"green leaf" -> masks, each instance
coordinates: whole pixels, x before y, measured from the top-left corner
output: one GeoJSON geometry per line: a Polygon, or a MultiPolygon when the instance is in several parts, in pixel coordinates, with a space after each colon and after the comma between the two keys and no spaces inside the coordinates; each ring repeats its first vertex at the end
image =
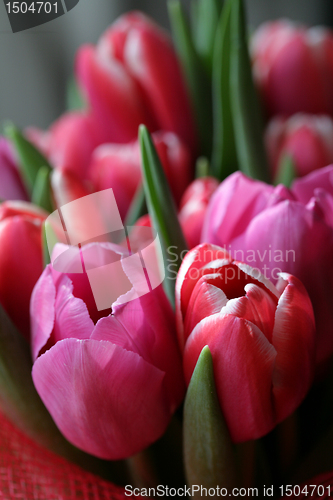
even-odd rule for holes
{"type": "Polygon", "coordinates": [[[45,157],[24,137],[18,128],[11,124],[5,125],[5,134],[12,143],[19,159],[19,167],[26,187],[29,193],[32,194],[35,182],[40,168],[45,167],[51,171],[51,166],[45,157]]]}
{"type": "Polygon", "coordinates": [[[206,69],[208,75],[211,75],[213,64],[213,54],[214,50],[215,34],[219,17],[221,13],[223,5],[223,0],[192,0],[191,11],[192,27],[193,39],[197,52],[200,56],[206,69]]]}
{"type": "Polygon", "coordinates": [[[231,14],[232,0],[227,0],[224,6],[216,32],[213,74],[213,141],[212,164],[212,174],[221,181],[238,168],[238,162],[236,148],[231,105],[230,73],[231,69],[230,65],[231,39],[231,14]]]}
{"type": "Polygon", "coordinates": [[[165,270],[165,279],[163,284],[172,305],[174,305],[175,283],[176,273],[180,267],[182,254],[187,248],[184,236],[178,220],[177,211],[164,171],[150,135],[146,127],[142,124],[139,129],[139,138],[141,149],[142,166],[143,176],[143,184],[149,213],[151,217],[153,225],[161,241],[165,270]],[[178,257],[171,267],[168,263],[168,259],[169,251],[172,246],[174,254],[178,257]]]}
{"type": "Polygon", "coordinates": [[[269,181],[269,172],[265,149],[264,145],[263,124],[260,105],[256,89],[254,85],[250,58],[249,54],[243,0],[233,0],[231,8],[231,79],[230,83],[231,87],[231,97],[233,121],[236,146],[240,169],[247,175],[256,179],[265,181],[269,181]]]}
{"type": "Polygon", "coordinates": [[[190,92],[195,113],[197,129],[199,134],[201,150],[200,153],[209,157],[211,153],[212,133],[212,116],[211,85],[210,78],[206,73],[200,58],[197,53],[192,40],[190,29],[179,0],[168,0],[168,6],[169,16],[174,40],[177,51],[183,67],[184,72],[190,92]]]}
{"type": "Polygon", "coordinates": [[[70,110],[81,110],[86,108],[86,104],[83,96],[78,86],[74,76],[73,77],[69,79],[67,86],[67,109],[70,110]]]}
{"type": "Polygon", "coordinates": [[[274,185],[283,184],[287,187],[290,187],[294,179],[297,177],[295,164],[292,155],[287,153],[283,155],[279,163],[278,168],[277,174],[274,180],[274,185]]]}
{"type": "Polygon", "coordinates": [[[184,456],[187,481],[189,485],[201,485],[207,488],[219,486],[232,489],[236,484],[236,478],[235,451],[221,411],[215,388],[212,357],[208,346],[205,346],[202,351],[198,360],[189,385],[185,401],[184,412],[184,456]]]}
{"type": "Polygon", "coordinates": [[[125,226],[133,226],[139,218],[147,213],[147,209],[145,195],[143,186],[139,186],[139,187],[132,201],[127,214],[125,222],[125,226]]]}
{"type": "Polygon", "coordinates": [[[44,209],[49,212],[53,211],[51,192],[50,178],[50,174],[51,170],[46,166],[42,166],[39,170],[36,177],[35,182],[32,193],[31,198],[32,203],[44,209]]]}

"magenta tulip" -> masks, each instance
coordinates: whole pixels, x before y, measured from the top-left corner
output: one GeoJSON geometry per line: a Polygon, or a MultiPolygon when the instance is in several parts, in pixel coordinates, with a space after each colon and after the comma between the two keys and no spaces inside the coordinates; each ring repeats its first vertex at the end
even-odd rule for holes
{"type": "Polygon", "coordinates": [[[268,115],[280,114],[288,116],[300,112],[320,114],[333,114],[333,96],[331,91],[333,84],[333,36],[330,31],[320,27],[309,28],[296,25],[289,21],[282,20],[263,24],[256,32],[252,40],[252,51],[254,72],[268,115]]]}
{"type": "Polygon", "coordinates": [[[0,187],[0,200],[21,200],[26,201],[28,200],[27,193],[20,176],[10,144],[4,137],[0,137],[0,176],[1,180],[0,187]]]}
{"type": "MultiPolygon", "coordinates": [[[[45,269],[34,290],[31,302],[33,370],[32,374],[36,389],[60,430],[71,443],[89,453],[105,459],[120,459],[125,458],[147,447],[164,433],[172,415],[184,396],[184,386],[180,356],[175,335],[174,315],[161,287],[125,304],[116,301],[112,306],[112,314],[107,310],[98,311],[86,273],[75,275],[69,262],[67,274],[60,274],[50,266],[45,269]]],[[[96,258],[111,250],[105,244],[92,244],[82,247],[83,256],[94,249],[96,258]]],[[[115,281],[115,291],[120,290],[120,281],[115,281]]]]}
{"type": "Polygon", "coordinates": [[[273,119],[269,124],[266,131],[266,142],[273,174],[277,174],[283,158],[287,155],[291,157],[295,166],[297,176],[301,177],[315,170],[326,166],[333,162],[333,120],[327,116],[322,116],[298,114],[288,119],[277,117],[273,119]]]}
{"type": "Polygon", "coordinates": [[[32,290],[43,270],[41,228],[42,222],[48,214],[44,211],[26,202],[20,201],[8,201],[0,204],[0,302],[13,322],[24,336],[29,340],[30,330],[29,306],[32,290]]]}
{"type": "Polygon", "coordinates": [[[306,394],[313,380],[315,333],[314,319],[311,303],[304,287],[298,279],[286,273],[281,274],[276,287],[257,270],[243,263],[234,261],[224,249],[213,245],[203,244],[190,251],[186,256],[179,271],[176,284],[176,306],[177,324],[180,343],[184,348],[184,361],[185,379],[188,384],[202,349],[207,344],[212,354],[216,389],[220,404],[233,441],[240,442],[259,438],[267,433],[296,409],[306,394]]]}
{"type": "Polygon", "coordinates": [[[196,137],[193,124],[193,118],[188,96],[180,66],[168,35],[146,16],[138,12],[132,12],[121,17],[104,33],[96,47],[86,45],[80,49],[77,58],[77,78],[91,108],[91,111],[104,133],[105,142],[123,143],[136,140],[138,127],[143,122],[151,131],[160,130],[171,131],[178,135],[192,150],[196,150],[196,137]]]}
{"type": "Polygon", "coordinates": [[[317,336],[317,363],[325,362],[333,354],[333,312],[332,308],[333,288],[333,267],[332,263],[333,241],[333,189],[327,180],[332,178],[333,166],[319,170],[297,181],[291,191],[282,186],[275,187],[250,179],[238,172],[233,174],[223,182],[213,196],[207,210],[202,237],[202,241],[224,246],[232,254],[233,258],[244,261],[257,268],[275,283],[279,272],[286,272],[294,275],[303,282],[312,301],[316,320],[317,336]]]}
{"type": "Polygon", "coordinates": [[[186,240],[189,248],[192,248],[200,243],[202,228],[205,215],[208,204],[211,197],[220,183],[214,178],[207,177],[197,179],[190,184],[184,193],[180,205],[179,220],[186,240]]]}

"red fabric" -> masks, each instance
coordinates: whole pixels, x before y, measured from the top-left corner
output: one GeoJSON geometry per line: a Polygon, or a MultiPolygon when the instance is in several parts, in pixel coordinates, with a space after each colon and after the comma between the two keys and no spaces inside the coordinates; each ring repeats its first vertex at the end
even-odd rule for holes
{"type": "Polygon", "coordinates": [[[40,447],[20,432],[0,414],[0,500],[7,500],[121,500],[126,498],[123,489],[105,481],[83,470],[77,466],[40,447]]]}

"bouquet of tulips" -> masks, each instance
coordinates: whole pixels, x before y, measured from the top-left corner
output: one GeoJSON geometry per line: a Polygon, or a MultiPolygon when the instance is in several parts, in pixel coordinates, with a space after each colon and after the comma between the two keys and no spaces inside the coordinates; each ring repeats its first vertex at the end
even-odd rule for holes
{"type": "MultiPolygon", "coordinates": [[[[123,496],[162,496],[327,497],[333,495],[333,381],[331,368],[333,351],[333,56],[333,33],[323,28],[308,28],[285,21],[268,22],[249,37],[243,0],[192,0],[190,19],[178,0],[168,1],[172,37],[139,11],[123,15],[103,34],[96,46],[82,46],[76,55],[75,76],[69,87],[69,110],[45,131],[31,127],[22,131],[7,122],[0,143],[0,411],[16,427],[40,445],[91,472],[124,488],[123,496]]],[[[53,498],[64,498],[60,489],[53,498]]]]}

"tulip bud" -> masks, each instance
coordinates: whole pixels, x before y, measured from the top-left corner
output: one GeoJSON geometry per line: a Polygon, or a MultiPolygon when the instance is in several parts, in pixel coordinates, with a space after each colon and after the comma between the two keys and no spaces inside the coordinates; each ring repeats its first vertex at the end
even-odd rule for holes
{"type": "Polygon", "coordinates": [[[308,28],[296,25],[289,21],[281,20],[274,22],[268,22],[259,27],[252,39],[252,49],[253,69],[267,112],[269,116],[277,114],[289,116],[298,112],[333,115],[333,99],[331,90],[333,83],[333,67],[331,62],[333,50],[333,34],[328,30],[320,27],[308,28]]]}
{"type": "Polygon", "coordinates": [[[279,175],[279,171],[284,158],[287,154],[292,160],[296,171],[297,176],[301,177],[315,170],[326,166],[333,162],[333,149],[332,145],[333,135],[333,120],[327,116],[320,116],[297,114],[288,119],[284,119],[280,117],[274,118],[269,124],[266,131],[266,142],[272,170],[275,177],[279,175]]]}

